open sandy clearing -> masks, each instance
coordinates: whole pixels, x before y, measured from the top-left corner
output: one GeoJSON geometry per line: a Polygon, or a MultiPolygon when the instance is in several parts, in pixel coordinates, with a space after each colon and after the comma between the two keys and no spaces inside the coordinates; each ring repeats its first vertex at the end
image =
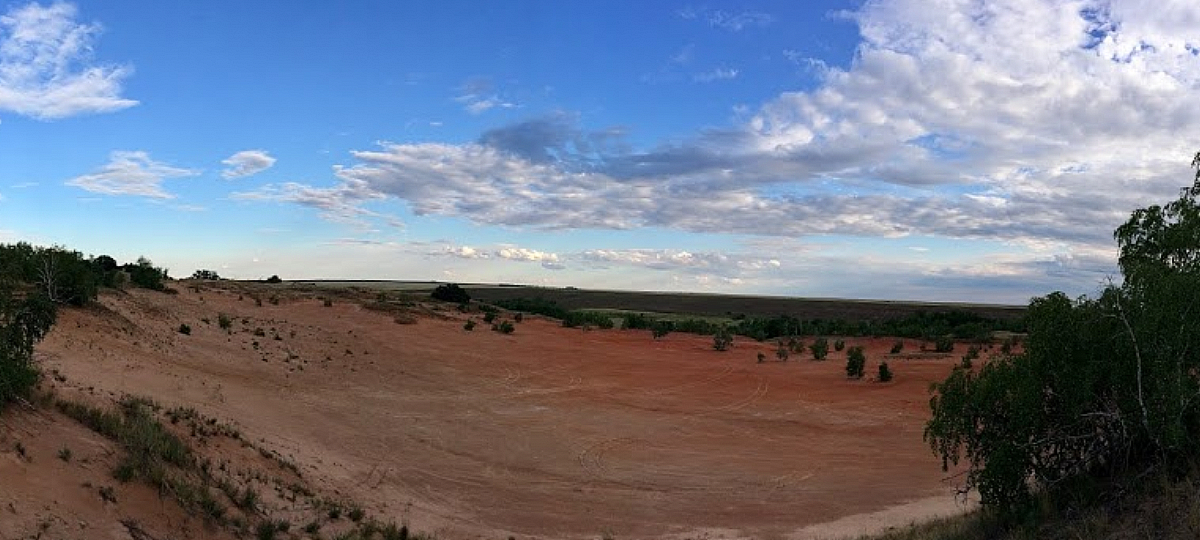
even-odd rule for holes
{"type": "MultiPolygon", "coordinates": [[[[793,537],[806,527],[953,493],[921,436],[930,382],[944,378],[954,359],[893,361],[897,381],[886,384],[845,380],[843,353],[832,353],[829,362],[754,363],[758,350],[773,358],[774,345],[739,340],[732,352],[713,352],[709,338],[675,333],[655,342],[646,331],[583,331],[530,317],[508,336],[486,330],[463,331],[461,314],[448,310],[443,318],[422,318],[415,324],[396,324],[392,317],[340,299],[328,308],[315,298],[288,298],[259,306],[247,295],[213,289],[170,295],[140,291],[102,296],[102,308],[63,311],[59,324],[38,350],[47,370],[58,369],[67,384],[102,393],[146,395],[166,405],[184,405],[237,424],[247,436],[294,459],[314,482],[363,503],[372,512],[401,519],[444,538],[594,538],[605,533],[618,537],[793,537]],[[218,328],[218,312],[233,317],[231,333],[218,328]],[[193,327],[191,336],[176,332],[181,322],[193,327]]],[[[867,346],[869,374],[893,340],[851,340],[867,346]]]]}

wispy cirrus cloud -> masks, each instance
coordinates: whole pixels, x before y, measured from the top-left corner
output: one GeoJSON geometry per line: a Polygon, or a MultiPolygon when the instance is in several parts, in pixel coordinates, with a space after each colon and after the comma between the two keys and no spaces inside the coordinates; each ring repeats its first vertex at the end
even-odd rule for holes
{"type": "Polygon", "coordinates": [[[93,45],[102,30],[101,25],[78,22],[77,8],[72,4],[58,2],[45,6],[35,2],[14,7],[0,17],[0,110],[43,120],[53,120],[82,114],[112,112],[134,106],[137,101],[122,97],[122,82],[132,71],[130,67],[95,64],[92,60],[93,45]]]}
{"type": "Polygon", "coordinates": [[[719,67],[711,70],[695,74],[692,79],[697,82],[709,82],[735,79],[740,74],[738,69],[723,67],[719,67]]]}
{"type": "Polygon", "coordinates": [[[271,168],[277,160],[264,150],[245,150],[236,153],[221,162],[227,167],[220,173],[224,179],[233,179],[251,176],[271,168]]]}
{"type": "Polygon", "coordinates": [[[687,7],[678,11],[679,17],[689,20],[699,20],[707,23],[712,27],[734,32],[738,32],[750,27],[765,27],[775,22],[776,18],[768,13],[757,11],[731,11],[719,9],[712,9],[701,7],[687,7]]]}
{"type": "Polygon", "coordinates": [[[110,156],[110,161],[95,172],[70,179],[66,184],[94,193],[121,196],[137,196],[155,199],[172,199],[176,197],[163,188],[163,181],[170,179],[197,176],[200,171],[177,167],[154,161],[146,151],[113,151],[110,156]]]}
{"type": "Polygon", "coordinates": [[[462,85],[458,90],[458,95],[453,99],[462,104],[465,111],[474,115],[478,115],[493,109],[510,109],[518,107],[517,103],[504,98],[495,90],[494,85],[490,78],[473,78],[462,85]]]}

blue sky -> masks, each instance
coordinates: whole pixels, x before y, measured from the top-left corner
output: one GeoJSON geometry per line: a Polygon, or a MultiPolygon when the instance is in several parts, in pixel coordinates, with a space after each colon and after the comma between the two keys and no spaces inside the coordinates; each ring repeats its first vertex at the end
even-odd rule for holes
{"type": "Polygon", "coordinates": [[[1187,166],[1200,141],[1199,7],[1189,2],[832,0],[820,2],[201,2],[0,3],[0,240],[63,245],[128,261],[145,254],[180,277],[205,267],[229,277],[434,279],[609,288],[1017,303],[1054,290],[1089,293],[1117,271],[1111,232],[1134,208],[1171,199],[1190,177],[1187,166]]]}

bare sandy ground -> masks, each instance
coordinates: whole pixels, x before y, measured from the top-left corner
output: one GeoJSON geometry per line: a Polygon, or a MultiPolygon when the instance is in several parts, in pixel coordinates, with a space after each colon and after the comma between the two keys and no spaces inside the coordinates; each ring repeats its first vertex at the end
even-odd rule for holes
{"type": "MultiPolygon", "coordinates": [[[[774,345],[739,339],[730,352],[712,351],[710,338],[676,333],[656,341],[645,331],[584,331],[530,316],[510,335],[461,328],[466,316],[448,309],[442,318],[421,317],[415,324],[397,324],[391,316],[339,298],[326,308],[319,299],[283,296],[278,306],[222,290],[190,291],[182,287],[179,296],[141,291],[102,295],[100,308],[64,311],[54,331],[37,349],[47,371],[56,370],[66,381],[53,383],[102,395],[137,394],[169,406],[184,405],[238,426],[247,437],[294,460],[320,489],[361,502],[372,513],[403,521],[443,538],[818,538],[904,525],[921,517],[955,511],[952,487],[922,439],[930,383],[944,378],[958,358],[893,360],[894,382],[847,381],[843,351],[824,361],[754,362],[759,350],[773,359],[774,345]],[[218,313],[233,317],[231,331],[218,328],[218,313]],[[193,327],[191,336],[176,332],[182,322],[193,327]]],[[[850,339],[866,348],[870,375],[894,340],[850,339]]],[[[11,459],[0,453],[0,474],[7,493],[11,459]]],[[[89,438],[75,426],[57,426],[66,437],[89,438]]],[[[79,490],[76,482],[66,487],[28,485],[25,489],[79,490]]],[[[79,443],[102,454],[102,441],[79,443]]],[[[0,504],[23,497],[0,492],[0,504]]],[[[26,419],[21,429],[36,430],[37,421],[26,419]]]]}

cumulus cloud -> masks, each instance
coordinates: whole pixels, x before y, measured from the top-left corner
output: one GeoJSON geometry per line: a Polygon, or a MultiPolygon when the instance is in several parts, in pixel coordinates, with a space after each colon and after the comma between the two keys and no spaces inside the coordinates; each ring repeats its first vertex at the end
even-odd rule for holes
{"type": "Polygon", "coordinates": [[[132,72],[129,67],[93,64],[91,56],[94,42],[102,29],[99,25],[77,22],[77,9],[71,4],[59,2],[48,6],[32,3],[14,7],[0,17],[0,109],[42,120],[51,120],[82,114],[111,112],[137,105],[136,101],[121,97],[122,80],[132,72]]]}
{"type": "Polygon", "coordinates": [[[110,161],[96,172],[76,177],[66,182],[67,185],[78,187],[90,192],[108,195],[129,195],[160,199],[172,199],[176,197],[164,190],[162,184],[166,179],[187,177],[199,175],[199,171],[171,166],[154,160],[145,151],[113,151],[110,156],[110,161]]]}
{"type": "Polygon", "coordinates": [[[783,266],[779,259],[739,254],[730,254],[719,252],[691,252],[684,250],[660,249],[594,249],[582,252],[579,256],[582,260],[601,265],[613,264],[667,271],[681,271],[692,273],[712,274],[723,277],[733,278],[741,276],[747,272],[777,269],[783,266]]]}
{"type": "Polygon", "coordinates": [[[250,176],[266,170],[275,165],[276,159],[263,150],[244,150],[236,153],[221,162],[228,167],[222,171],[222,177],[226,179],[235,179],[250,176]]]}

